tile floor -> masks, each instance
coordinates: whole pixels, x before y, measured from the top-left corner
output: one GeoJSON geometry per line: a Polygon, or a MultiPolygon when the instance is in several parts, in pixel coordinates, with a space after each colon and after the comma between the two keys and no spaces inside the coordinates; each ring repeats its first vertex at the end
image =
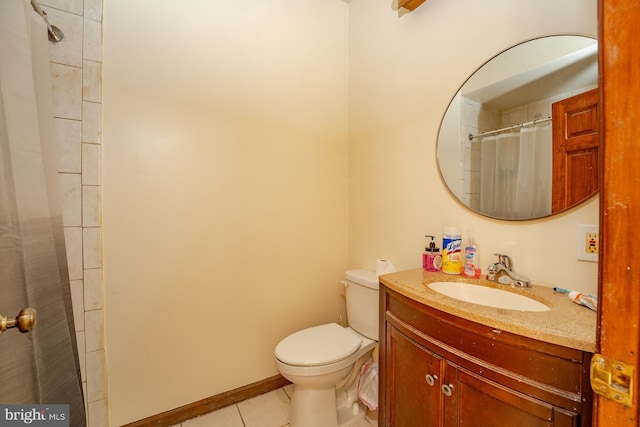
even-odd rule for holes
{"type": "MultiPolygon", "coordinates": [[[[241,402],[184,422],[172,427],[289,427],[289,411],[292,386],[288,386],[241,402]]],[[[377,411],[369,413],[367,417],[352,425],[352,427],[377,427],[377,411]]]]}

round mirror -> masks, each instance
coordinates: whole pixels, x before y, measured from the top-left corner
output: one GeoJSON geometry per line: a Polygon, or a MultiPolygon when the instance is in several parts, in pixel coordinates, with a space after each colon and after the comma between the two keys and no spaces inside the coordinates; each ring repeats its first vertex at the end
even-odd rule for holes
{"type": "Polygon", "coordinates": [[[598,187],[598,67],[597,40],[583,36],[561,35],[538,38],[521,43],[506,50],[489,60],[467,79],[452,99],[441,123],[437,143],[437,160],[441,176],[452,194],[466,206],[476,212],[493,218],[513,220],[524,220],[544,217],[573,207],[597,193],[598,187]]]}

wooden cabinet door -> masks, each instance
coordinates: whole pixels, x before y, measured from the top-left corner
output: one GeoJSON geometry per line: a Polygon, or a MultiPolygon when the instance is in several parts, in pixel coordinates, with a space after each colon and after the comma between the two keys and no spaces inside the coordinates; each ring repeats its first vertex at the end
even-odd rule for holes
{"type": "MultiPolygon", "coordinates": [[[[572,412],[557,408],[551,405],[488,380],[459,367],[457,373],[457,381],[454,387],[454,393],[456,394],[458,427],[502,427],[506,426],[523,427],[579,427],[579,416],[572,412]]],[[[447,406],[447,411],[451,410],[447,406]]],[[[452,415],[447,415],[448,419],[452,415]]]]}
{"type": "Polygon", "coordinates": [[[442,395],[440,390],[443,366],[442,359],[422,347],[390,325],[387,325],[387,337],[390,344],[388,348],[387,369],[386,393],[387,398],[385,411],[387,418],[385,425],[389,427],[441,427],[439,421],[441,414],[442,395]],[[431,376],[433,382],[426,377],[431,376]]]}
{"type": "Polygon", "coordinates": [[[552,212],[558,212],[575,205],[598,191],[599,120],[598,115],[598,89],[594,89],[552,104],[553,153],[552,182],[552,212]]]}
{"type": "Polygon", "coordinates": [[[588,379],[589,354],[491,329],[420,304],[390,290],[382,284],[381,289],[380,394],[380,425],[386,427],[585,427],[591,426],[591,395],[588,379]]]}

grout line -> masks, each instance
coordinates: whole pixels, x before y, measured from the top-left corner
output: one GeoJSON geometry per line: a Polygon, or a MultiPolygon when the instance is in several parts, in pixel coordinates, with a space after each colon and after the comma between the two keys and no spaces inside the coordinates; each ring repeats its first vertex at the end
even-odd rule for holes
{"type": "Polygon", "coordinates": [[[241,411],[238,404],[236,404],[234,405],[241,419],[241,421],[244,427],[246,427],[246,424],[241,411]]]}

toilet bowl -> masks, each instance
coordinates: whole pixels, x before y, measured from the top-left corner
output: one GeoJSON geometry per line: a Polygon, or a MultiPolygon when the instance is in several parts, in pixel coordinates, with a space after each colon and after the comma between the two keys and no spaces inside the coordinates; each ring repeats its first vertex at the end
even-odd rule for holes
{"type": "Polygon", "coordinates": [[[378,314],[379,286],[378,277],[375,272],[364,270],[350,270],[345,273],[345,280],[340,282],[345,286],[347,317],[349,321],[349,327],[343,327],[334,322],[301,330],[286,337],[275,348],[276,366],[282,375],[293,383],[290,423],[290,427],[345,427],[366,416],[366,407],[359,401],[357,389],[361,366],[369,360],[378,340],[379,329],[378,314]]]}
{"type": "Polygon", "coordinates": [[[293,383],[290,423],[290,427],[340,427],[347,426],[366,415],[366,408],[357,399],[357,381],[362,364],[371,359],[371,354],[378,342],[360,334],[351,328],[345,328],[335,323],[331,323],[298,331],[282,340],[277,346],[275,351],[277,368],[283,376],[293,383]]]}

